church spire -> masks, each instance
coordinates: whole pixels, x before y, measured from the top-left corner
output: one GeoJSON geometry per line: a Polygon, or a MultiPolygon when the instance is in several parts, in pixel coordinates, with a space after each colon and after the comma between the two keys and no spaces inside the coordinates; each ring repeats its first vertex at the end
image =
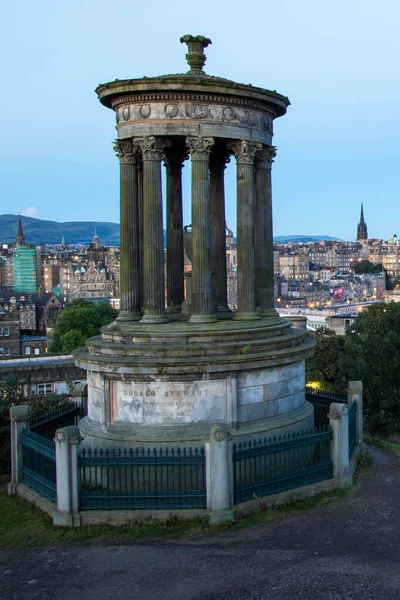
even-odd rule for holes
{"type": "Polygon", "coordinates": [[[364,218],[363,203],[361,203],[361,206],[360,221],[357,228],[357,241],[360,240],[368,239],[367,225],[366,224],[364,218]]]}
{"type": "Polygon", "coordinates": [[[21,216],[19,216],[18,219],[18,224],[16,238],[16,245],[18,246],[22,246],[26,245],[25,239],[24,237],[22,225],[21,216]]]}

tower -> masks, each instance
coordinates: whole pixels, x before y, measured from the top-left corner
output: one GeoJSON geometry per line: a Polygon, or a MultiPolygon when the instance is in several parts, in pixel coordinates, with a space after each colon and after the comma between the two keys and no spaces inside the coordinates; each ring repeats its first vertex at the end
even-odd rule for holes
{"type": "Polygon", "coordinates": [[[14,259],[14,291],[19,292],[29,292],[33,293],[37,292],[37,275],[36,252],[35,248],[26,243],[22,226],[21,217],[19,217],[15,244],[14,259]]]}
{"type": "Polygon", "coordinates": [[[358,223],[357,230],[357,241],[359,240],[363,240],[368,239],[368,237],[367,226],[364,220],[363,203],[361,203],[361,207],[360,222],[358,223]]]}

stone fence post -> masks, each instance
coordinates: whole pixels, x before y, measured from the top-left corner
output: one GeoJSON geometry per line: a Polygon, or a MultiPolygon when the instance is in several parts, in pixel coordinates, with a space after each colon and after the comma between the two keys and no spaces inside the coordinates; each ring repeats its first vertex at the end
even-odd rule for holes
{"type": "Polygon", "coordinates": [[[83,439],[77,426],[70,426],[57,430],[55,435],[56,455],[57,499],[57,510],[53,516],[53,524],[70,527],[80,527],[79,504],[79,484],[78,461],[78,445],[83,439]]]}
{"type": "Polygon", "coordinates": [[[333,478],[339,480],[340,487],[346,487],[351,484],[349,466],[349,449],[348,406],[342,403],[331,403],[329,411],[329,417],[330,425],[333,435],[331,447],[331,457],[333,464],[333,478]]]}
{"type": "Polygon", "coordinates": [[[226,521],[234,521],[233,498],[233,471],[232,448],[232,442],[227,432],[220,426],[214,426],[211,431],[210,439],[205,443],[206,453],[206,470],[207,492],[207,507],[210,512],[210,523],[216,523],[226,521]]]}
{"type": "Polygon", "coordinates": [[[23,450],[21,440],[21,434],[23,429],[28,427],[28,425],[31,413],[31,408],[27,405],[21,405],[17,406],[11,406],[10,411],[11,433],[11,480],[8,485],[8,494],[16,494],[17,486],[22,480],[23,450]]]}
{"type": "Polygon", "coordinates": [[[363,444],[363,390],[362,381],[349,381],[347,390],[348,404],[349,408],[355,400],[357,403],[356,422],[357,440],[357,446],[362,448],[363,444]]]}

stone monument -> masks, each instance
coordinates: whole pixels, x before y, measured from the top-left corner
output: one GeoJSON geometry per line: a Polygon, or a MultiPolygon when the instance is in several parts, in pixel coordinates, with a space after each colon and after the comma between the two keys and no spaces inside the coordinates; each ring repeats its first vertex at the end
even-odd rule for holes
{"type": "Polygon", "coordinates": [[[313,353],[314,342],[275,312],[272,222],[271,169],[276,150],[272,143],[274,119],[285,115],[290,100],[279,93],[205,74],[205,48],[212,43],[207,37],[186,35],[180,39],[189,46],[186,58],[190,68],[188,73],[115,81],[97,86],[100,103],[115,111],[118,137],[114,145],[120,165],[121,279],[121,311],[115,322],[103,328],[101,336],[88,339],[86,347],[75,352],[76,364],[88,371],[88,416],[79,423],[87,445],[196,445],[206,440],[215,425],[237,440],[245,440],[306,429],[313,426],[313,408],[305,399],[304,360],[313,353]],[[237,223],[238,309],[234,315],[227,305],[224,170],[229,159],[236,161],[237,179],[237,223]],[[187,160],[191,160],[191,310],[182,310],[184,298],[184,241],[182,215],[182,165],[187,160]],[[166,224],[163,223],[162,166],[166,168],[166,224]],[[165,270],[163,229],[167,232],[165,270]]]}

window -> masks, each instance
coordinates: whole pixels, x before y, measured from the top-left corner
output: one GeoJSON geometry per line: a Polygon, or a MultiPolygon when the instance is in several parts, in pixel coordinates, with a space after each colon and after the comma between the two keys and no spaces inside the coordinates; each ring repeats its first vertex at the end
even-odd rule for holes
{"type": "Polygon", "coordinates": [[[31,351],[31,348],[28,346],[24,348],[24,354],[26,355],[30,355],[31,351]]]}
{"type": "Polygon", "coordinates": [[[0,336],[3,336],[3,328],[0,328],[0,336]]]}
{"type": "Polygon", "coordinates": [[[4,355],[6,356],[10,356],[11,352],[10,353],[10,348],[8,347],[7,346],[4,350],[4,355]]]}
{"type": "Polygon", "coordinates": [[[9,328],[7,327],[6,326],[3,330],[3,335],[5,336],[9,336],[10,334],[9,328]]]}
{"type": "Polygon", "coordinates": [[[4,356],[4,348],[0,347],[0,356],[4,356]]]}
{"type": "Polygon", "coordinates": [[[34,354],[37,355],[41,354],[40,353],[40,349],[39,348],[35,348],[34,350],[34,354]]]}
{"type": "Polygon", "coordinates": [[[52,393],[52,383],[40,383],[42,384],[37,384],[37,386],[36,390],[37,394],[46,395],[52,393]]]}

